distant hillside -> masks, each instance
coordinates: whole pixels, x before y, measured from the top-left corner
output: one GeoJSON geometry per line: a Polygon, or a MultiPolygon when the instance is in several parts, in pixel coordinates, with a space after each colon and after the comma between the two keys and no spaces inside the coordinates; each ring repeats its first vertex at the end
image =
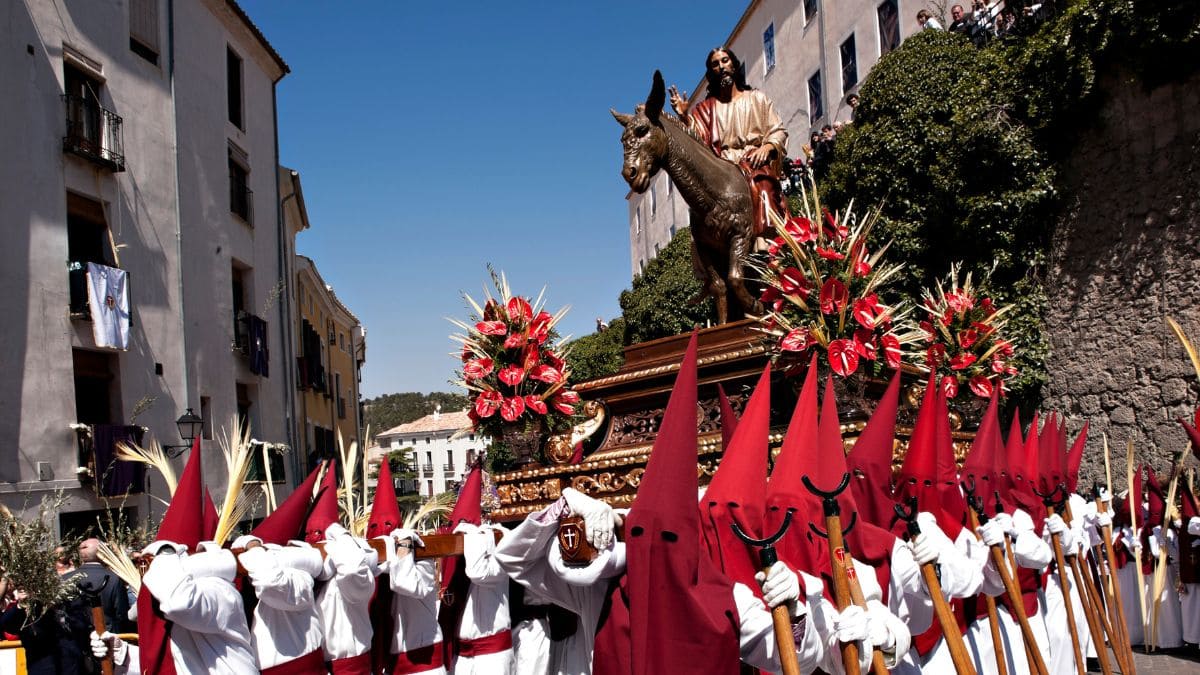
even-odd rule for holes
{"type": "Polygon", "coordinates": [[[373,399],[366,400],[364,404],[365,420],[369,426],[372,437],[397,425],[413,421],[433,412],[439,403],[443,411],[462,410],[470,404],[465,395],[443,392],[432,392],[427,395],[416,391],[382,395],[373,399]]]}

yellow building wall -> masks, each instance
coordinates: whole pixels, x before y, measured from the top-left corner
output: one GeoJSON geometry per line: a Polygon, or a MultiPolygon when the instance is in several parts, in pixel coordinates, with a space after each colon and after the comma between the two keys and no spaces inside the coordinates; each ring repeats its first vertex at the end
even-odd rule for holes
{"type": "MultiPolygon", "coordinates": [[[[354,352],[352,341],[355,323],[346,320],[345,314],[338,309],[329,291],[303,271],[297,274],[297,306],[299,310],[296,320],[296,335],[302,336],[303,321],[308,321],[320,336],[328,386],[333,393],[328,397],[323,391],[313,388],[300,392],[297,398],[297,419],[304,425],[305,453],[312,451],[314,444],[312,427],[334,430],[335,437],[339,430],[346,445],[358,439],[354,352]],[[343,408],[339,410],[339,395],[343,401],[343,408]]],[[[304,348],[300,344],[296,352],[301,354],[304,348]]]]}

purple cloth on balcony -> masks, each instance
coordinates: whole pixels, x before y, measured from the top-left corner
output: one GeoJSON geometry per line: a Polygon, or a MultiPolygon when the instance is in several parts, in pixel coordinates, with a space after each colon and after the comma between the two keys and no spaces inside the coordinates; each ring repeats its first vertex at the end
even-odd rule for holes
{"type": "Polygon", "coordinates": [[[249,342],[249,368],[252,373],[265,377],[269,377],[269,353],[267,345],[267,321],[251,314],[247,319],[247,330],[249,342]]]}
{"type": "Polygon", "coordinates": [[[93,448],[95,459],[97,487],[103,496],[119,496],[131,491],[140,492],[143,484],[143,467],[139,463],[116,460],[116,447],[119,442],[140,443],[141,427],[126,425],[108,425],[98,424],[93,426],[93,448]]]}

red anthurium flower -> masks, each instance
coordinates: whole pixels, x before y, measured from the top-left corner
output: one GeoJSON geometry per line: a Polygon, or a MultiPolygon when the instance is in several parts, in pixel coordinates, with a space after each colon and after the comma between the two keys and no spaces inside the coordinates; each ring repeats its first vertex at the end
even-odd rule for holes
{"type": "Polygon", "coordinates": [[[972,322],[972,326],[979,334],[981,336],[985,337],[995,332],[995,327],[989,324],[978,322],[972,322]]]}
{"type": "Polygon", "coordinates": [[[507,324],[503,321],[495,320],[493,321],[482,321],[475,324],[476,330],[485,335],[502,336],[507,334],[507,324]]]}
{"type": "Polygon", "coordinates": [[[826,236],[836,240],[843,239],[849,236],[849,228],[837,222],[834,218],[831,212],[827,209],[823,209],[823,213],[825,221],[825,230],[826,236]]]}
{"type": "Polygon", "coordinates": [[[813,344],[809,330],[806,328],[797,328],[792,330],[781,339],[780,348],[783,351],[803,351],[809,348],[813,344]]]}
{"type": "Polygon", "coordinates": [[[778,255],[781,248],[785,243],[781,237],[777,237],[772,239],[767,251],[768,255],[773,257],[778,255]]]}
{"type": "Polygon", "coordinates": [[[975,355],[967,352],[963,352],[951,358],[950,363],[951,370],[962,370],[967,368],[974,363],[978,359],[975,355]]]}
{"type": "Polygon", "coordinates": [[[1014,366],[1010,366],[1006,367],[1005,372],[1007,375],[1014,376],[1018,373],[1018,369],[1014,366]]]}
{"type": "Polygon", "coordinates": [[[773,286],[766,286],[760,296],[759,300],[765,304],[772,303],[781,298],[781,294],[779,290],[773,286]]]}
{"type": "Polygon", "coordinates": [[[526,344],[527,340],[526,335],[524,331],[515,331],[506,338],[503,346],[507,349],[514,349],[522,347],[526,344]]]}
{"type": "Polygon", "coordinates": [[[872,293],[855,301],[853,305],[853,316],[858,323],[865,328],[871,329],[875,327],[880,313],[880,308],[876,294],[872,293]]]}
{"type": "Polygon", "coordinates": [[[549,336],[551,323],[553,316],[547,312],[541,311],[532,321],[529,332],[530,338],[534,340],[539,344],[544,343],[549,336]]]}
{"type": "Polygon", "coordinates": [[[521,362],[522,369],[527,372],[531,371],[539,363],[539,354],[537,346],[534,344],[528,344],[523,351],[521,362]]]}
{"type": "Polygon", "coordinates": [[[490,374],[493,369],[493,360],[489,358],[483,358],[467,362],[463,368],[464,375],[467,380],[474,380],[483,378],[490,374]]]}
{"type": "Polygon", "coordinates": [[[970,347],[978,340],[978,334],[976,330],[972,329],[968,329],[959,332],[958,337],[958,341],[960,346],[965,349],[970,347]]]}
{"type": "Polygon", "coordinates": [[[530,377],[533,379],[550,384],[556,384],[563,379],[562,373],[556,369],[548,365],[538,365],[531,370],[530,377]]]}
{"type": "Polygon", "coordinates": [[[779,278],[780,290],[785,294],[793,294],[806,292],[810,289],[811,285],[807,279],[801,271],[795,267],[788,267],[780,273],[779,278]]]}
{"type": "Polygon", "coordinates": [[[951,309],[947,309],[939,318],[940,323],[945,326],[949,326],[953,323],[955,316],[955,312],[951,309]]]}
{"type": "Polygon", "coordinates": [[[1014,354],[1014,348],[1012,343],[1007,340],[1000,339],[996,341],[999,346],[999,351],[1002,355],[1010,357],[1014,354]]]}
{"type": "Polygon", "coordinates": [[[937,368],[944,359],[946,350],[944,345],[940,343],[934,343],[929,346],[926,353],[926,366],[932,369],[937,368]]]}
{"type": "Polygon", "coordinates": [[[982,375],[977,375],[969,380],[969,387],[974,394],[981,398],[990,398],[993,390],[993,386],[990,380],[986,377],[982,375]]]}
{"type": "Polygon", "coordinates": [[[844,377],[851,375],[858,369],[859,355],[855,350],[852,341],[840,338],[829,343],[828,348],[828,355],[830,366],[834,373],[844,377]]]}
{"type": "Polygon", "coordinates": [[[503,398],[499,392],[493,391],[484,391],[479,394],[475,401],[474,411],[479,418],[488,418],[495,414],[499,408],[503,398]]]}
{"type": "Polygon", "coordinates": [[[536,412],[539,414],[544,415],[548,413],[548,407],[546,403],[537,396],[533,395],[525,395],[524,401],[527,408],[536,412]]]}
{"type": "Polygon", "coordinates": [[[526,406],[524,399],[518,395],[510,398],[504,399],[500,406],[500,413],[502,418],[508,422],[514,422],[524,413],[526,406]]]}
{"type": "Polygon", "coordinates": [[[987,317],[995,314],[996,310],[994,306],[993,302],[991,298],[985,297],[980,302],[980,306],[985,312],[987,317]]]}
{"type": "Polygon", "coordinates": [[[934,339],[936,335],[935,329],[931,321],[926,320],[920,322],[919,325],[920,329],[926,334],[926,339],[934,339]]]}
{"type": "Polygon", "coordinates": [[[511,365],[500,370],[497,377],[503,382],[511,386],[515,386],[525,379],[525,371],[519,366],[511,365]]]}
{"type": "Polygon", "coordinates": [[[558,356],[554,351],[546,351],[545,355],[547,363],[554,368],[560,371],[562,371],[565,364],[565,361],[558,356]]]}
{"type": "Polygon", "coordinates": [[[468,418],[471,422],[473,427],[477,427],[481,419],[480,417],[474,408],[468,409],[468,418]]]}
{"type": "Polygon", "coordinates": [[[855,260],[853,267],[853,273],[857,276],[864,277],[870,274],[872,270],[872,266],[867,260],[865,252],[863,255],[855,260]]]}
{"type": "Polygon", "coordinates": [[[556,397],[567,403],[575,404],[580,402],[580,397],[577,392],[570,390],[563,390],[556,397]]]}
{"type": "Polygon", "coordinates": [[[954,292],[948,293],[944,296],[950,309],[957,313],[966,312],[973,308],[974,304],[974,298],[960,289],[956,289],[954,292]]]}
{"type": "Polygon", "coordinates": [[[579,397],[577,393],[573,391],[562,391],[552,399],[551,404],[555,409],[564,414],[569,415],[573,415],[575,411],[573,406],[579,402],[579,397]]]}
{"type": "Polygon", "coordinates": [[[845,306],[848,301],[848,293],[846,287],[841,281],[831,278],[825,282],[821,289],[819,298],[821,307],[823,313],[831,314],[838,312],[845,306]]]}
{"type": "Polygon", "coordinates": [[[804,243],[814,241],[816,237],[811,221],[803,217],[794,217],[785,222],[785,231],[798,243],[804,243]]]}
{"type": "Polygon", "coordinates": [[[509,319],[513,321],[528,321],[532,319],[532,308],[529,302],[523,297],[517,296],[509,300],[506,308],[509,319]]]}
{"type": "Polygon", "coordinates": [[[1006,370],[1006,366],[1005,362],[998,358],[994,358],[991,363],[991,369],[994,373],[999,374],[1004,374],[1006,370]]]}
{"type": "Polygon", "coordinates": [[[891,369],[898,369],[901,365],[901,354],[902,356],[900,341],[896,336],[889,333],[884,335],[880,338],[880,342],[883,348],[886,362],[891,369]]]}
{"type": "Polygon", "coordinates": [[[833,249],[829,248],[817,247],[816,250],[817,254],[824,259],[837,261],[845,259],[845,255],[833,249]]]}
{"type": "Polygon", "coordinates": [[[860,328],[854,331],[853,340],[853,346],[856,353],[860,356],[869,360],[875,360],[877,356],[877,343],[875,331],[863,328],[860,328]]]}
{"type": "Polygon", "coordinates": [[[940,384],[947,398],[955,398],[958,392],[958,382],[956,377],[952,375],[946,375],[941,380],[940,384]]]}

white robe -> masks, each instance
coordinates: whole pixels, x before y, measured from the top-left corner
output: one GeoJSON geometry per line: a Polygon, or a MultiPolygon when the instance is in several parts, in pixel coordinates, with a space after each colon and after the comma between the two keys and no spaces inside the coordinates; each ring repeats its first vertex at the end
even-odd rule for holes
{"type": "MultiPolygon", "coordinates": [[[[1150,552],[1157,566],[1159,560],[1160,546],[1165,543],[1169,560],[1166,570],[1165,583],[1161,593],[1158,614],[1156,648],[1161,649],[1177,648],[1183,645],[1180,596],[1177,590],[1178,576],[1178,540],[1173,528],[1166,528],[1165,542],[1159,543],[1163,538],[1163,527],[1154,527],[1150,539],[1150,552]]],[[[1153,617],[1154,611],[1153,581],[1154,575],[1147,575],[1145,592],[1148,611],[1148,616],[1153,617]]],[[[1153,618],[1148,629],[1153,630],[1153,618]]]]}
{"type": "MultiPolygon", "coordinates": [[[[491,526],[477,527],[461,525],[454,531],[463,533],[465,573],[471,583],[459,628],[459,639],[471,640],[493,635],[510,629],[510,618],[508,598],[508,577],[501,568],[495,554],[496,544],[494,530],[491,526]]],[[[513,651],[509,649],[495,653],[475,656],[457,656],[452,671],[457,675],[511,675],[513,666],[513,651]]]]}
{"type": "MultiPolygon", "coordinates": [[[[1179,618],[1183,628],[1183,641],[1192,644],[1200,643],[1200,583],[1183,584],[1185,593],[1179,597],[1179,618]]],[[[1190,518],[1187,523],[1188,534],[1195,536],[1200,534],[1200,518],[1190,518]]],[[[1200,539],[1192,539],[1192,549],[1200,548],[1200,539]]]]}
{"type": "MultiPolygon", "coordinates": [[[[560,649],[552,650],[550,672],[562,675],[586,675],[591,673],[593,647],[602,609],[611,584],[600,582],[585,586],[572,585],[556,574],[549,561],[549,549],[556,544],[559,516],[566,512],[565,502],[561,500],[533,515],[507,534],[497,548],[496,557],[502,569],[516,581],[541,596],[578,615],[579,624],[574,634],[562,642],[560,649]]],[[[771,672],[778,672],[779,665],[772,617],[761,600],[747,587],[736,583],[733,588],[734,600],[740,617],[739,638],[742,661],[771,672]]],[[[822,597],[823,585],[820,580],[800,573],[809,600],[807,629],[800,645],[796,646],[802,672],[809,672],[820,667],[831,673],[840,672],[840,665],[826,658],[824,636],[831,635],[830,620],[835,610],[822,597]]],[[[605,563],[606,568],[596,574],[601,579],[614,579],[624,572],[624,543],[616,542],[605,563]]]]}
{"type": "MultiPolygon", "coordinates": [[[[443,642],[442,633],[438,620],[438,583],[434,561],[429,559],[417,561],[412,554],[399,558],[394,556],[386,565],[393,594],[393,616],[395,620],[390,652],[395,655],[443,642]]],[[[421,672],[437,675],[444,675],[446,669],[440,665],[421,672]]]]}
{"type": "MultiPolygon", "coordinates": [[[[941,589],[945,598],[969,598],[979,593],[984,583],[983,567],[987,559],[987,547],[977,541],[972,533],[964,528],[953,542],[937,524],[935,516],[926,512],[920,512],[917,518],[922,532],[928,536],[938,548],[941,589]]],[[[954,668],[948,645],[943,636],[922,661],[914,647],[893,672],[907,674],[953,672],[954,668]]]]}
{"type": "Polygon", "coordinates": [[[327,661],[354,657],[370,652],[373,630],[369,615],[369,603],[375,588],[375,582],[372,561],[376,554],[357,542],[341,525],[333,524],[326,530],[325,567],[317,597],[324,638],[324,653],[327,661]]]}
{"type": "Polygon", "coordinates": [[[165,618],[173,623],[170,635],[171,650],[177,675],[205,675],[216,672],[238,675],[254,675],[259,672],[252,652],[242,599],[232,582],[236,569],[236,562],[228,549],[190,555],[157,555],[142,580],[145,586],[159,602],[159,607],[165,618]]]}
{"type": "MultiPolygon", "coordinates": [[[[550,658],[552,643],[550,632],[549,619],[544,617],[536,617],[521,621],[513,627],[514,659],[515,672],[519,675],[548,675],[550,671],[550,658]]],[[[526,590],[524,602],[530,606],[544,606],[552,604],[531,590],[526,590]]]]}
{"type": "MultiPolygon", "coordinates": [[[[311,573],[287,566],[287,555],[277,550],[257,546],[246,551],[238,557],[248,575],[248,582],[253,584],[258,599],[251,624],[251,640],[261,670],[290,662],[321,648],[322,630],[314,592],[314,579],[311,573]]],[[[320,558],[316,551],[310,549],[319,570],[320,558]]]]}

